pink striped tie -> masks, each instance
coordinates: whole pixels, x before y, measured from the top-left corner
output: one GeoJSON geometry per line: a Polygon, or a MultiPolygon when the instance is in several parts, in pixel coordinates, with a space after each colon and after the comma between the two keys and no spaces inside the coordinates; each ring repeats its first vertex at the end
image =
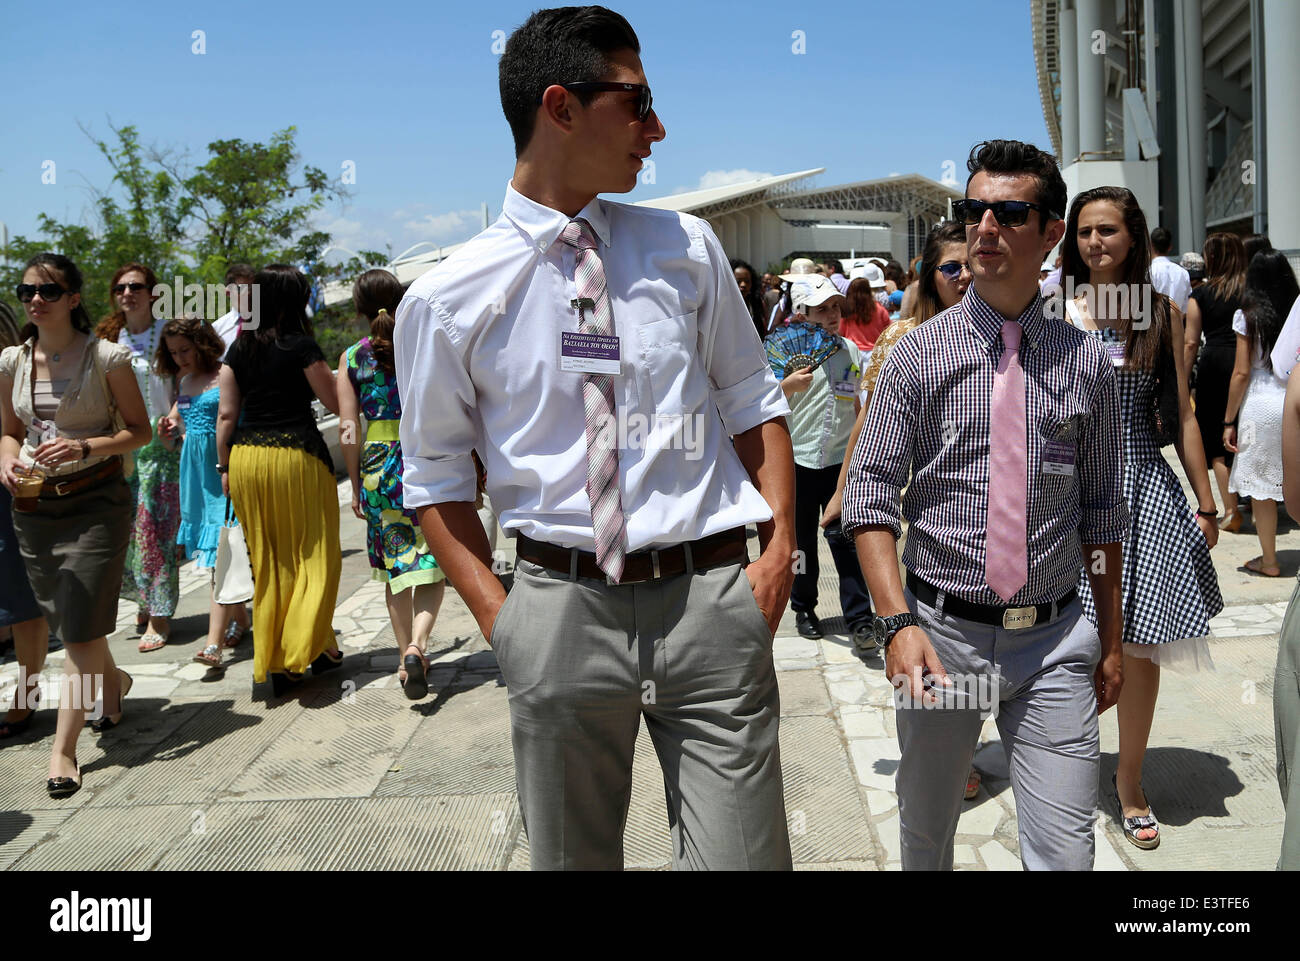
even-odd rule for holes
{"type": "MultiPolygon", "coordinates": [[[[597,563],[611,580],[618,584],[624,569],[625,557],[625,521],[620,499],[617,431],[614,427],[615,401],[612,376],[605,374],[584,374],[583,393],[587,447],[587,491],[591,508],[597,563]]],[[[614,335],[614,323],[603,267],[596,250],[596,241],[590,225],[583,219],[570,221],[561,234],[562,241],[576,248],[575,281],[579,298],[589,299],[595,307],[581,312],[580,332],[614,335]]]]}
{"type": "Polygon", "coordinates": [[[1019,348],[1023,330],[1017,321],[1006,321],[1002,327],[1003,352],[995,376],[991,399],[990,424],[989,489],[986,544],[986,580],[991,589],[1007,602],[1027,583],[1027,473],[1026,388],[1019,348]]]}

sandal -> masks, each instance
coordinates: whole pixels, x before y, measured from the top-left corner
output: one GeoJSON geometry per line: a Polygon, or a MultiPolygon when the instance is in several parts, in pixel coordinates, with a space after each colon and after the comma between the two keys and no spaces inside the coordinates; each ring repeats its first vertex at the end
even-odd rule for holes
{"type": "Polygon", "coordinates": [[[161,634],[154,632],[148,632],[143,634],[138,645],[137,649],[139,653],[147,653],[159,650],[166,646],[169,639],[169,635],[161,634]]]}
{"type": "Polygon", "coordinates": [[[1235,533],[1239,531],[1243,523],[1243,518],[1240,510],[1234,510],[1227,513],[1218,523],[1219,530],[1224,532],[1235,533]]]}
{"type": "Polygon", "coordinates": [[[221,647],[216,644],[209,644],[194,656],[194,661],[214,668],[218,668],[222,666],[222,660],[221,647]]]}
{"type": "Polygon", "coordinates": [[[31,706],[27,711],[25,717],[15,721],[6,721],[0,722],[0,739],[15,737],[26,731],[33,721],[36,710],[39,705],[40,691],[38,687],[31,696],[30,701],[31,706]]]}
{"type": "Polygon", "coordinates": [[[402,682],[402,688],[407,698],[411,700],[418,700],[426,696],[428,692],[427,669],[428,665],[424,653],[416,645],[410,644],[406,650],[413,649],[419,653],[413,654],[408,653],[403,657],[402,672],[406,675],[402,682]]]}
{"type": "Polygon", "coordinates": [[[248,629],[244,626],[232,621],[227,627],[223,637],[222,646],[226,648],[234,648],[244,641],[248,633],[248,629]]]}
{"type": "Polygon", "coordinates": [[[1272,577],[1278,577],[1281,573],[1279,565],[1275,564],[1266,567],[1263,563],[1262,555],[1248,561],[1243,564],[1243,568],[1247,571],[1261,576],[1272,577]]]}
{"type": "Polygon", "coordinates": [[[1159,846],[1161,837],[1160,832],[1160,826],[1148,801],[1147,806],[1148,814],[1128,818],[1123,815],[1123,805],[1118,796],[1117,781],[1117,775],[1112,775],[1112,783],[1115,787],[1115,799],[1120,808],[1122,826],[1126,839],[1135,846],[1144,850],[1152,850],[1159,846]],[[1138,831],[1156,831],[1155,836],[1148,838],[1138,838],[1138,831]]]}
{"type": "MultiPolygon", "coordinates": [[[[98,719],[91,721],[91,728],[96,733],[102,733],[112,729],[121,724],[124,718],[124,712],[120,709],[115,716],[104,714],[98,719]]],[[[119,668],[118,670],[123,679],[119,696],[119,709],[122,705],[122,702],[133,686],[133,678],[125,671],[119,668]]]]}
{"type": "Polygon", "coordinates": [[[972,767],[969,773],[964,792],[964,800],[971,800],[977,796],[981,782],[981,775],[979,771],[972,767]]]}

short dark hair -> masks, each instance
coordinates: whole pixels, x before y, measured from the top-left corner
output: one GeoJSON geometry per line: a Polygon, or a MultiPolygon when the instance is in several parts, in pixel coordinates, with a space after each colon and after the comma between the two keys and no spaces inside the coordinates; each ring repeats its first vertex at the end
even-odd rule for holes
{"type": "Polygon", "coordinates": [[[1163,227],[1156,227],[1150,234],[1151,247],[1160,255],[1166,255],[1171,249],[1173,240],[1171,232],[1167,229],[1163,227]]]}
{"type": "Polygon", "coordinates": [[[255,276],[256,272],[250,265],[243,263],[233,263],[228,266],[224,276],[224,284],[229,285],[244,280],[251,282],[255,276]]]}
{"type": "Polygon", "coordinates": [[[1020,174],[1034,176],[1038,182],[1037,202],[1046,208],[1048,215],[1039,217],[1040,233],[1045,231],[1048,219],[1064,219],[1068,193],[1055,156],[1027,143],[1010,140],[989,140],[975,145],[972,149],[967,164],[969,175],[965,189],[968,194],[971,179],[981,171],[996,174],[1015,175],[1020,174]]]}
{"type": "MultiPolygon", "coordinates": [[[[598,81],[606,78],[612,69],[607,55],[627,48],[639,55],[640,45],[634,30],[623,16],[602,6],[591,5],[537,10],[510,35],[499,63],[499,87],[503,111],[512,131],[517,158],[525,150],[533,136],[539,100],[548,87],[557,84],[598,81]]],[[[594,93],[580,92],[575,94],[584,106],[594,97],[594,93]]]]}
{"type": "Polygon", "coordinates": [[[833,268],[833,272],[836,273],[843,274],[844,272],[841,260],[832,260],[827,262],[833,268]]]}

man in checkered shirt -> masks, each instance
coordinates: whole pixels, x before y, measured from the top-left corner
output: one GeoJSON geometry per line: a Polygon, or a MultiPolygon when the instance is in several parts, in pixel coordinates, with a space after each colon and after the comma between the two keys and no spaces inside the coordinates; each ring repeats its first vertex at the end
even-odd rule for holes
{"type": "Polygon", "coordinates": [[[1028,869],[1091,869],[1099,766],[1098,715],[1117,702],[1122,681],[1120,563],[1129,520],[1122,485],[1122,427],[1111,362],[1099,343],[1067,324],[1045,316],[1038,286],[1040,263],[1063,236],[1066,188],[1053,157],[1024,142],[990,140],[971,151],[966,199],[954,205],[956,219],[966,224],[973,283],[961,302],[901,338],[883,366],[850,470],[844,498],[843,531],[854,538],[878,614],[874,627],[898,694],[897,728],[902,757],[897,777],[903,869],[950,869],[963,789],[984,717],[994,712],[1010,766],[1023,862],[1028,869]],[[1081,564],[1086,568],[1098,605],[1099,631],[1084,617],[1075,592],[1081,564]],[[901,508],[910,525],[903,558],[908,589],[900,581],[895,544],[901,533],[899,493],[907,485],[901,508]]]}

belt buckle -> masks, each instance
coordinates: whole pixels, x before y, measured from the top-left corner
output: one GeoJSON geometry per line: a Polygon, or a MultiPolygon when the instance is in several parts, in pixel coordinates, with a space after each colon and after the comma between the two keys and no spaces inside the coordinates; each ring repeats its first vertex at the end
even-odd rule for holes
{"type": "Polygon", "coordinates": [[[54,485],[55,494],[59,497],[66,496],[65,487],[74,482],[62,481],[64,482],[59,482],[54,485]]]}
{"type": "Polygon", "coordinates": [[[645,583],[653,580],[657,580],[661,579],[660,560],[658,550],[650,550],[651,568],[651,576],[648,578],[626,579],[620,580],[617,584],[606,574],[606,584],[609,586],[619,586],[629,584],[645,583]]]}
{"type": "Polygon", "coordinates": [[[1002,625],[1005,630],[1019,630],[1035,626],[1038,614],[1037,606],[1027,606],[1029,607],[1008,608],[1003,611],[1002,625]]]}

